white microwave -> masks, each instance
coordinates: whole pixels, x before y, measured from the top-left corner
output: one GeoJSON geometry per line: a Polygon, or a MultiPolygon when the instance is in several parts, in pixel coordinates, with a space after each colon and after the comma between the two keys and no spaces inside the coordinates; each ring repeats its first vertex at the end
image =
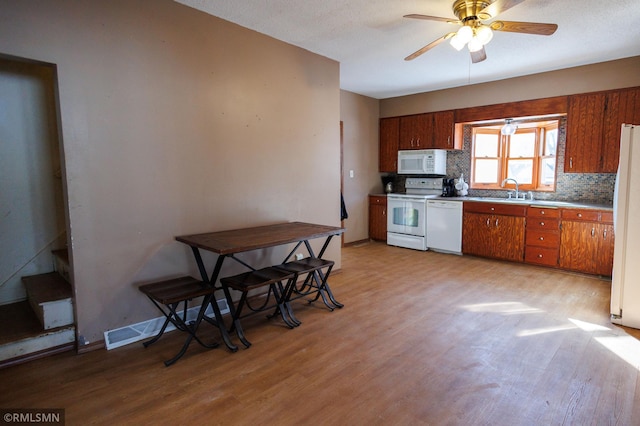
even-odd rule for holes
{"type": "Polygon", "coordinates": [[[446,150],[436,149],[428,150],[402,150],[398,151],[398,174],[433,175],[443,176],[446,175],[446,150]]]}

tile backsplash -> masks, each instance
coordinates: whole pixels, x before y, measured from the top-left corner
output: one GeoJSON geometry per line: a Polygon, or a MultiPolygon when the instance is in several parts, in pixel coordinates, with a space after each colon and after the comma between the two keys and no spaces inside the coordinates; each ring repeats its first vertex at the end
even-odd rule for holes
{"type": "MultiPolygon", "coordinates": [[[[612,205],[615,180],[616,175],[609,173],[564,173],[564,161],[566,134],[566,118],[562,117],[559,124],[557,161],[556,192],[534,192],[534,198],[543,200],[547,199],[551,200],[580,202],[596,204],[612,205]]],[[[471,159],[471,126],[465,126],[463,149],[456,151],[447,151],[447,178],[459,178],[463,173],[465,181],[469,182],[471,159]]],[[[468,196],[506,197],[505,191],[495,190],[484,190],[470,189],[468,196]]],[[[394,183],[395,188],[404,188],[404,180],[407,176],[395,176],[394,183]]]]}

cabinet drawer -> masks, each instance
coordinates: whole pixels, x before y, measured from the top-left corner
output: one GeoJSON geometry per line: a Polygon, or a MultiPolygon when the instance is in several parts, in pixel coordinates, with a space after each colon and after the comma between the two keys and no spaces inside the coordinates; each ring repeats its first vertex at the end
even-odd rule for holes
{"type": "Polygon", "coordinates": [[[542,230],[552,232],[559,232],[559,219],[549,218],[534,218],[528,217],[527,220],[527,226],[526,224],[527,231],[532,230],[542,230]]]}
{"type": "Polygon", "coordinates": [[[465,212],[496,214],[514,216],[526,216],[527,205],[515,205],[481,202],[465,202],[463,207],[465,212]]]}
{"type": "Polygon", "coordinates": [[[526,246],[534,246],[552,248],[552,247],[557,249],[559,247],[560,235],[559,233],[546,232],[527,230],[526,237],[526,246]]]}
{"type": "Polygon", "coordinates": [[[527,218],[560,218],[560,213],[559,209],[555,208],[550,208],[546,207],[542,208],[540,207],[530,206],[527,212],[527,218]]]}
{"type": "Polygon", "coordinates": [[[387,201],[387,197],[385,196],[383,196],[369,195],[369,200],[370,204],[378,205],[378,204],[382,205],[386,205],[387,201]]]}
{"type": "Polygon", "coordinates": [[[558,248],[549,248],[535,247],[527,246],[525,253],[525,262],[529,263],[542,265],[549,266],[557,266],[558,262],[558,248]]]}
{"type": "Polygon", "coordinates": [[[578,209],[561,209],[561,215],[562,219],[568,220],[585,221],[592,221],[596,222],[600,220],[600,211],[596,210],[578,209]]]}

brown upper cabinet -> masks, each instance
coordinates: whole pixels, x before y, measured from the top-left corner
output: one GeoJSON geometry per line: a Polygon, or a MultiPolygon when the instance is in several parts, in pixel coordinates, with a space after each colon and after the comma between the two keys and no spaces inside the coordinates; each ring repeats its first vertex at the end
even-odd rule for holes
{"type": "Polygon", "coordinates": [[[619,157],[619,144],[621,127],[622,123],[633,124],[640,123],[640,88],[634,88],[575,95],[569,96],[569,105],[567,119],[567,128],[565,162],[564,173],[616,173],[619,157]]]}
{"type": "Polygon", "coordinates": [[[454,128],[455,124],[454,119],[454,113],[453,109],[448,111],[442,111],[433,113],[433,148],[446,149],[446,150],[461,149],[461,146],[457,147],[455,145],[455,139],[454,128]]]}
{"type": "Polygon", "coordinates": [[[400,117],[399,130],[399,149],[405,150],[409,149],[455,149],[454,126],[454,110],[450,110],[431,113],[427,113],[400,117]]]}
{"type": "Polygon", "coordinates": [[[399,142],[399,149],[403,150],[412,149],[424,149],[433,148],[433,116],[430,112],[424,114],[420,114],[400,117],[399,142]]]}
{"type": "Polygon", "coordinates": [[[392,117],[390,118],[381,118],[379,124],[379,171],[395,173],[397,170],[397,154],[399,147],[399,129],[400,117],[392,117]]]}

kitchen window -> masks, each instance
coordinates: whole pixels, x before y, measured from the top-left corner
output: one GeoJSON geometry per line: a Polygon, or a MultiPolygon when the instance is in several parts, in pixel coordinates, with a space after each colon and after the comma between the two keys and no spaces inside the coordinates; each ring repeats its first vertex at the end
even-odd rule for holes
{"type": "Polygon", "coordinates": [[[503,125],[481,126],[473,128],[470,188],[478,189],[511,189],[515,185],[509,181],[504,188],[500,187],[503,180],[509,178],[515,179],[518,183],[520,190],[545,191],[555,191],[558,130],[558,120],[540,122],[519,123],[515,134],[510,136],[501,134],[500,130],[503,125]]]}

